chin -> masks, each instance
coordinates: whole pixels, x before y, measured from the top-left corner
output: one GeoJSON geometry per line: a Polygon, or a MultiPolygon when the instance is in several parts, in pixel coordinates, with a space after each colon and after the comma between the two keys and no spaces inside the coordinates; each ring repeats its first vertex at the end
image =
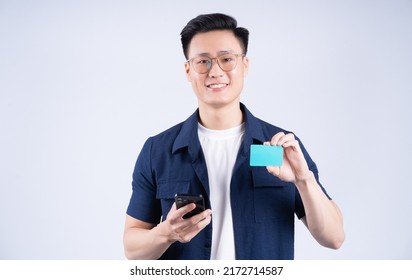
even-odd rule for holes
{"type": "Polygon", "coordinates": [[[239,103],[240,101],[237,97],[236,99],[224,100],[221,99],[217,100],[210,100],[200,101],[203,103],[207,106],[211,107],[216,108],[216,109],[225,107],[233,104],[234,103],[239,103]]]}

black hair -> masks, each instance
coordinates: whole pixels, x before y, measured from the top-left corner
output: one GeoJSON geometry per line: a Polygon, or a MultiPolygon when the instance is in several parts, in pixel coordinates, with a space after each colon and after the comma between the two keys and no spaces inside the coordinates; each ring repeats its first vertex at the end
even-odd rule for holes
{"type": "Polygon", "coordinates": [[[219,30],[231,30],[239,41],[242,47],[244,55],[247,53],[248,42],[249,32],[246,28],[241,27],[237,27],[237,21],[232,17],[224,14],[218,13],[213,14],[206,14],[200,15],[193,19],[188,22],[181,32],[181,40],[184,54],[187,60],[188,58],[188,50],[190,43],[192,39],[196,34],[210,31],[219,30]]]}

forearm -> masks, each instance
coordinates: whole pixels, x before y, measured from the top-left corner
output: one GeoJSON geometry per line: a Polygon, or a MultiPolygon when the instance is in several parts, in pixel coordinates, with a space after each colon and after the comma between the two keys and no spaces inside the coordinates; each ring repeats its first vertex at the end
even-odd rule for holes
{"type": "Polygon", "coordinates": [[[308,179],[295,183],[301,196],[305,209],[306,216],[304,220],[309,230],[316,240],[322,245],[326,247],[337,249],[341,246],[345,238],[343,227],[343,217],[337,205],[326,196],[318,184],[312,172],[310,172],[308,179]]]}
{"type": "Polygon", "coordinates": [[[133,228],[127,229],[124,234],[124,242],[125,254],[128,259],[159,259],[172,243],[168,239],[167,237],[162,234],[161,226],[159,225],[151,229],[133,228]]]}

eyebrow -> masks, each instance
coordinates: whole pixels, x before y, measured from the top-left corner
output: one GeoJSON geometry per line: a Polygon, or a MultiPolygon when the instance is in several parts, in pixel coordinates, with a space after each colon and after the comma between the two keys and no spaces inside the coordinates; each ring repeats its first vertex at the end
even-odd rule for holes
{"type": "MultiPolygon", "coordinates": [[[[230,49],[228,50],[222,50],[218,52],[217,51],[217,56],[219,56],[223,54],[232,53],[234,53],[234,51],[230,49]]],[[[196,55],[199,56],[206,56],[210,57],[212,55],[209,53],[200,53],[196,55]]]]}

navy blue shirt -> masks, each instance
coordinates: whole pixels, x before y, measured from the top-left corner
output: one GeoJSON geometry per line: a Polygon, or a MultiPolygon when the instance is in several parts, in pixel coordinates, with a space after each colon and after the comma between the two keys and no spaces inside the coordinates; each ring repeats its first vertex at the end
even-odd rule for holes
{"type": "MultiPolygon", "coordinates": [[[[304,207],[300,196],[294,184],[282,181],[268,172],[265,167],[251,167],[249,163],[250,159],[250,144],[261,144],[265,141],[269,141],[278,132],[289,132],[254,117],[243,104],[239,104],[245,119],[245,133],[234,168],[230,186],[230,194],[233,222],[236,255],[236,259],[294,259],[294,215],[296,214],[299,219],[305,215],[304,207]]],[[[199,119],[198,110],[185,121],[147,140],[140,153],[135,166],[132,185],[133,191],[127,211],[128,215],[145,222],[156,224],[165,219],[173,204],[175,193],[203,194],[207,208],[211,208],[209,198],[209,187],[206,163],[198,137],[198,125],[199,119]]],[[[213,222],[212,222],[188,243],[175,242],[166,251],[160,259],[210,259],[212,238],[213,222]]],[[[327,193],[319,183],[317,167],[299,140],[299,142],[309,167],[325,194],[327,193]]]]}

